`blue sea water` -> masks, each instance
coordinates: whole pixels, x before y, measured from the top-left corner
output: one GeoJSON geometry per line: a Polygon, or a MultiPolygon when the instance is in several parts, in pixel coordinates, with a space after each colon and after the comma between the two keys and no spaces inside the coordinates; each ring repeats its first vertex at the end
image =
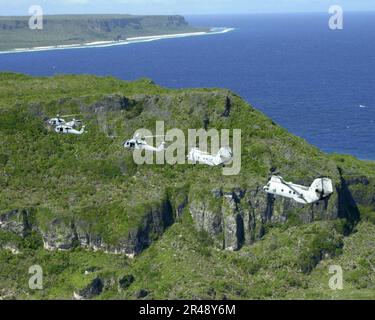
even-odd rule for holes
{"type": "Polygon", "coordinates": [[[329,14],[252,15],[234,16],[193,16],[188,18],[191,24],[199,26],[236,27],[235,31],[218,35],[164,40],[114,47],[8,54],[0,55],[0,70],[21,72],[36,75],[51,75],[59,73],[84,73],[100,75],[110,75],[127,80],[148,77],[163,86],[176,88],[189,87],[222,87],[231,89],[285,128],[327,152],[351,154],[363,159],[375,159],[375,13],[347,13],[344,17],[344,29],[332,31],[328,27],[329,14]]]}

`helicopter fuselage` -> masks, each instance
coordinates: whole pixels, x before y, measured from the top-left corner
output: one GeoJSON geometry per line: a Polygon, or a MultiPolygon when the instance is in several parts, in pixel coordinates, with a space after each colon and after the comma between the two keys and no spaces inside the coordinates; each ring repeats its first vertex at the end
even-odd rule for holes
{"type": "Polygon", "coordinates": [[[159,148],[156,148],[147,144],[147,142],[141,139],[129,139],[131,140],[127,140],[124,144],[124,148],[128,150],[144,150],[154,152],[159,152],[164,151],[164,142],[161,144],[159,148]]]}
{"type": "Polygon", "coordinates": [[[55,128],[55,132],[63,134],[69,134],[80,135],[84,133],[84,127],[79,131],[75,129],[70,126],[64,125],[60,125],[55,128]]]}
{"type": "Polygon", "coordinates": [[[231,162],[232,161],[231,156],[228,152],[228,158],[224,158],[220,153],[213,155],[206,153],[196,148],[194,148],[189,152],[188,159],[188,160],[195,164],[196,163],[205,164],[211,166],[217,166],[223,164],[227,164],[231,162]]]}
{"type": "Polygon", "coordinates": [[[324,199],[328,197],[333,193],[332,182],[329,178],[321,178],[314,181],[310,187],[300,185],[289,182],[285,182],[282,178],[277,176],[273,176],[268,183],[263,189],[267,193],[286,198],[292,199],[297,202],[303,204],[310,204],[315,203],[324,199]]]}

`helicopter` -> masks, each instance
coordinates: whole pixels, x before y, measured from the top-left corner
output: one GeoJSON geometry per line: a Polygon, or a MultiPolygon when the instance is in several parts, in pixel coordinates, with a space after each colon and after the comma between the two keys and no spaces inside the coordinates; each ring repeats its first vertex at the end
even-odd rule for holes
{"type": "Polygon", "coordinates": [[[263,189],[267,193],[287,198],[292,199],[297,202],[303,204],[311,204],[316,203],[325,199],[329,197],[333,192],[332,180],[326,177],[320,178],[314,180],[310,187],[294,184],[291,182],[286,182],[281,176],[277,176],[273,175],[267,184],[263,189]]]}
{"type": "Polygon", "coordinates": [[[52,126],[56,126],[65,125],[75,128],[80,124],[83,122],[80,120],[76,120],[74,117],[72,121],[66,122],[67,121],[63,118],[70,117],[74,116],[76,115],[72,115],[60,116],[58,113],[57,116],[48,120],[48,124],[52,126]]]}
{"type": "Polygon", "coordinates": [[[80,131],[77,130],[72,127],[73,126],[66,125],[62,124],[64,125],[60,125],[55,128],[55,132],[65,134],[69,134],[80,135],[84,133],[85,131],[85,126],[82,127],[80,131]]]}
{"type": "Polygon", "coordinates": [[[213,155],[202,151],[197,148],[192,148],[187,157],[187,159],[195,164],[198,162],[201,164],[203,164],[211,166],[226,165],[232,162],[233,156],[233,155],[232,151],[230,147],[222,147],[216,155],[213,155]]]}
{"type": "Polygon", "coordinates": [[[146,138],[150,138],[159,137],[161,136],[146,136],[142,137],[138,134],[136,134],[133,138],[128,140],[124,142],[124,148],[130,150],[144,150],[154,152],[160,152],[165,151],[165,147],[166,143],[163,141],[160,146],[156,148],[152,146],[149,145],[145,140],[146,138]]]}

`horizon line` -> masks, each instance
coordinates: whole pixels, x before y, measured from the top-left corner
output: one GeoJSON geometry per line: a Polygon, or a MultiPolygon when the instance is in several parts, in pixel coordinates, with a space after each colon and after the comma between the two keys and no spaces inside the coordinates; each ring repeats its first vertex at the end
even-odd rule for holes
{"type": "MultiPolygon", "coordinates": [[[[71,13],[67,12],[63,13],[47,13],[43,16],[52,16],[75,15],[75,16],[82,15],[120,15],[143,16],[170,16],[174,15],[179,16],[234,16],[257,15],[272,15],[295,14],[328,14],[328,10],[326,11],[288,11],[272,12],[268,11],[250,12],[242,13],[244,12],[232,13],[169,13],[159,13],[155,14],[149,13],[140,14],[130,13],[124,13],[104,12],[100,13],[96,12],[80,13],[71,13]]],[[[344,10],[344,12],[349,13],[375,13],[375,9],[371,10],[344,10]]],[[[5,15],[0,14],[0,17],[30,17],[30,15],[21,14],[17,14],[5,15]]]]}

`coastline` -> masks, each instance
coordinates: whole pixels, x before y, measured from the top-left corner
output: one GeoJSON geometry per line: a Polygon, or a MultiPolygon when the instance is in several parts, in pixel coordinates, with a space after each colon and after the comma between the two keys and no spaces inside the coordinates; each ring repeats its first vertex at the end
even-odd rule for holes
{"type": "Polygon", "coordinates": [[[37,52],[48,51],[61,50],[74,49],[97,48],[101,48],[106,47],[126,45],[146,42],[150,42],[159,40],[181,38],[190,37],[205,36],[221,34],[227,33],[235,30],[235,28],[223,27],[217,27],[209,29],[211,31],[205,32],[179,33],[175,34],[155,35],[149,36],[131,37],[121,41],[98,41],[87,43],[74,44],[66,45],[46,46],[42,47],[22,48],[18,48],[10,50],[4,51],[0,51],[0,54],[9,54],[22,53],[37,52]]]}

